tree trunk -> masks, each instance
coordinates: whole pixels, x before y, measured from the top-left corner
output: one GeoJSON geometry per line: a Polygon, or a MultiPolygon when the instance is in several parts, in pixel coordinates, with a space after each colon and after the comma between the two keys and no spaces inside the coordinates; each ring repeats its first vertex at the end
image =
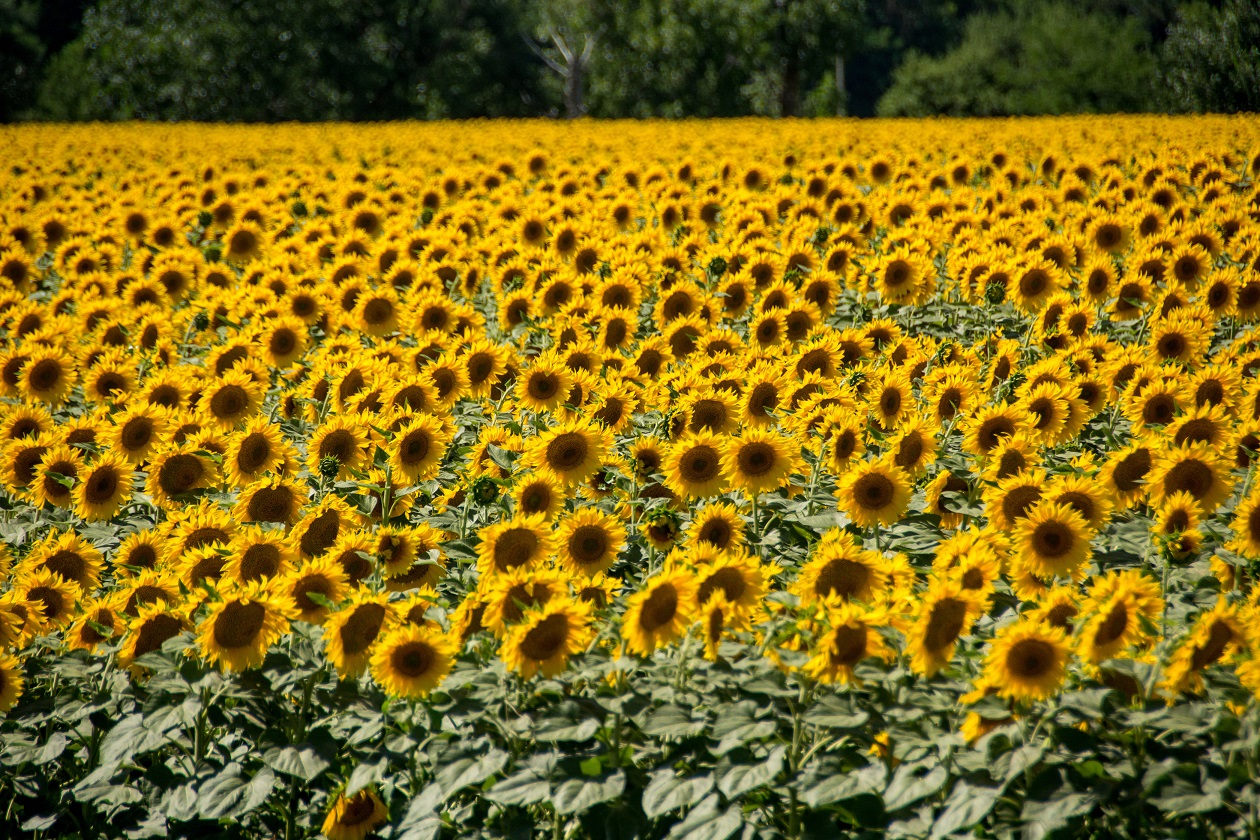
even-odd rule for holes
{"type": "Polygon", "coordinates": [[[837,96],[836,111],[836,116],[847,116],[847,95],[845,79],[845,68],[843,55],[837,51],[835,58],[835,84],[837,96]]]}
{"type": "Polygon", "coordinates": [[[789,54],[786,61],[783,78],[780,115],[784,117],[794,117],[799,115],[800,103],[801,62],[799,53],[793,49],[789,54]]]}

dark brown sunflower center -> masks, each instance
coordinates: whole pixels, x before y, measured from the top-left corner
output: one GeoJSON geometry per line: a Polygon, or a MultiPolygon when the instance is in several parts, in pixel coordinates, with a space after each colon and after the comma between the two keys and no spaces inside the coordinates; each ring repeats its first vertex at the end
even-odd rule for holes
{"type": "Polygon", "coordinates": [[[655,588],[643,604],[640,615],[640,624],[644,630],[651,632],[655,631],[671,622],[677,614],[678,604],[678,592],[672,583],[662,583],[655,588]]]}
{"type": "Polygon", "coordinates": [[[706,444],[702,444],[693,447],[684,453],[679,463],[679,470],[684,482],[700,484],[710,481],[718,474],[719,466],[719,455],[715,448],[706,444]]]}
{"type": "Polygon", "coordinates": [[[254,601],[246,603],[235,601],[227,603],[215,620],[213,630],[213,637],[216,644],[222,648],[230,650],[251,646],[255,643],[264,625],[267,611],[264,605],[254,601]]]}
{"type": "Polygon", "coordinates": [[[391,662],[394,672],[410,679],[419,678],[431,670],[437,658],[436,652],[428,643],[421,641],[414,641],[399,646],[392,652],[391,662]]]}
{"type": "Polygon", "coordinates": [[[518,567],[527,563],[532,559],[539,544],[538,536],[531,530],[527,528],[513,528],[506,531],[496,540],[493,551],[494,563],[499,570],[504,571],[518,567]]]}
{"type": "Polygon", "coordinates": [[[610,547],[608,535],[604,529],[597,525],[583,525],[575,530],[569,541],[569,552],[579,564],[590,564],[597,563],[605,558],[610,547]]]}
{"type": "Polygon", "coordinates": [[[832,648],[830,656],[832,662],[837,665],[844,666],[852,666],[861,660],[866,654],[868,643],[867,631],[865,627],[859,626],[844,625],[835,629],[832,636],[832,648]]]}
{"type": "Polygon", "coordinates": [[[549,659],[562,651],[569,637],[569,621],[566,615],[559,612],[546,617],[530,630],[522,641],[521,648],[522,654],[529,659],[539,662],[549,659]]]}
{"type": "Polygon", "coordinates": [[[1165,492],[1169,494],[1182,491],[1190,493],[1195,499],[1202,499],[1211,491],[1215,482],[1215,475],[1210,466],[1198,460],[1190,459],[1176,464],[1167,474],[1164,481],[1165,492]]]}
{"type": "Polygon", "coordinates": [[[373,603],[359,605],[340,630],[340,636],[343,649],[347,655],[357,655],[367,650],[376,639],[384,622],[386,611],[383,606],[373,603]]]}
{"type": "Polygon", "coordinates": [[[1009,650],[1006,660],[1009,670],[1016,676],[1022,679],[1035,679],[1044,676],[1053,668],[1056,658],[1055,649],[1051,643],[1040,639],[1024,639],[1014,644],[1009,650]]]}
{"type": "Polygon", "coordinates": [[[589,446],[586,438],[583,434],[576,432],[569,432],[556,436],[547,446],[545,456],[547,466],[553,470],[560,472],[568,472],[576,469],[586,461],[589,451],[589,446]]]}
{"type": "Polygon", "coordinates": [[[773,446],[764,442],[752,442],[742,445],[739,449],[737,455],[737,461],[740,472],[747,476],[758,477],[765,475],[774,469],[777,459],[777,454],[773,446]]]}
{"type": "Polygon", "coordinates": [[[1075,543],[1076,538],[1069,526],[1064,523],[1056,521],[1047,521],[1037,525],[1032,536],[1032,545],[1038,556],[1054,559],[1061,557],[1071,551],[1075,543]]]}
{"type": "Polygon", "coordinates": [[[890,478],[881,474],[873,473],[862,476],[855,482],[853,490],[854,501],[865,510],[876,511],[882,510],[892,503],[895,493],[895,486],[890,478]]]}

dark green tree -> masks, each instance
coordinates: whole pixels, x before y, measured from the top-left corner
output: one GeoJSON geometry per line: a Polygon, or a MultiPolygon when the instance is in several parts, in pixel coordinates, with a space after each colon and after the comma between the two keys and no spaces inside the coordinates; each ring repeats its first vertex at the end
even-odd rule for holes
{"type": "Polygon", "coordinates": [[[0,0],[0,121],[12,120],[23,110],[33,103],[40,64],[46,50],[38,34],[39,3],[32,0],[0,0]]]}
{"type": "Polygon", "coordinates": [[[1254,0],[1228,0],[1219,11],[1201,3],[1182,9],[1161,50],[1160,75],[1165,96],[1163,104],[1171,110],[1183,112],[1217,112],[1260,111],[1260,4],[1254,0]]]}
{"type": "Polygon", "coordinates": [[[1119,19],[1062,1],[1020,4],[1013,9],[973,16],[968,20],[963,40],[958,47],[938,59],[911,53],[895,72],[892,86],[879,101],[877,112],[883,116],[1056,114],[1142,111],[1149,107],[1155,74],[1154,60],[1147,48],[1147,36],[1136,21],[1119,19]]]}

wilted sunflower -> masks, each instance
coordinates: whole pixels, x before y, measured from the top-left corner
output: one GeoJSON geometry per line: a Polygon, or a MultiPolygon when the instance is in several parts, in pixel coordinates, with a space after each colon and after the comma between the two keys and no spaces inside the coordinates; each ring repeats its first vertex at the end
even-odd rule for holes
{"type": "Polygon", "coordinates": [[[451,669],[457,647],[448,636],[430,627],[422,627],[406,622],[392,630],[379,641],[371,657],[370,665],[373,678],[389,696],[416,699],[423,698],[439,686],[451,669]]]}
{"type": "Polygon", "coordinates": [[[912,489],[912,483],[908,474],[888,458],[864,462],[854,467],[841,478],[837,493],[840,508],[860,527],[868,527],[881,524],[890,525],[899,520],[908,508],[912,489]]]}
{"type": "Polygon", "coordinates": [[[377,794],[373,787],[366,787],[348,797],[342,793],[338,795],[321,827],[322,834],[330,840],[363,840],[376,828],[389,820],[388,810],[377,794]]]}
{"type": "Polygon", "coordinates": [[[648,656],[658,647],[666,645],[680,637],[690,623],[694,611],[698,583],[690,572],[675,569],[666,571],[648,579],[641,590],[628,598],[626,612],[622,622],[622,635],[630,652],[648,656]]]}
{"type": "Polygon", "coordinates": [[[1064,679],[1071,649],[1062,630],[1040,623],[1024,620],[1010,625],[997,634],[986,657],[982,680],[995,688],[999,696],[1018,701],[1032,701],[1048,699],[1058,691],[1064,679]]]}
{"type": "Polygon", "coordinates": [[[725,439],[706,430],[696,433],[687,433],[666,450],[662,464],[667,486],[683,497],[703,498],[719,494],[727,484],[728,477],[723,468],[723,453],[726,446],[725,439]]]}
{"type": "Polygon", "coordinates": [[[560,562],[576,575],[590,577],[606,571],[612,566],[625,543],[626,531],[619,518],[593,507],[586,507],[562,519],[557,529],[556,541],[560,562]]]}
{"type": "Polygon", "coordinates": [[[268,648],[287,632],[290,618],[287,609],[271,593],[271,587],[262,581],[235,588],[221,600],[212,604],[209,614],[198,627],[198,643],[202,658],[228,671],[242,671],[260,665],[265,658],[268,648]]]}
{"type": "Polygon", "coordinates": [[[584,650],[590,643],[595,633],[591,627],[592,605],[586,601],[567,597],[552,598],[543,606],[526,612],[521,622],[512,628],[502,646],[500,655],[506,665],[527,679],[540,672],[547,677],[555,677],[564,671],[571,656],[584,650]]]}

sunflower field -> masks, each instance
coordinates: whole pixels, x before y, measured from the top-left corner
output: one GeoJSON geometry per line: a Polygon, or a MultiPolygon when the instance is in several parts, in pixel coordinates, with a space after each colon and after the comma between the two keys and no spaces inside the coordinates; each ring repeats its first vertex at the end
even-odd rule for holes
{"type": "Polygon", "coordinates": [[[1260,331],[1260,119],[1096,117],[999,121],[487,123],[287,126],[0,126],[0,835],[49,838],[632,838],[1257,837],[1260,824],[1260,331]]]}

